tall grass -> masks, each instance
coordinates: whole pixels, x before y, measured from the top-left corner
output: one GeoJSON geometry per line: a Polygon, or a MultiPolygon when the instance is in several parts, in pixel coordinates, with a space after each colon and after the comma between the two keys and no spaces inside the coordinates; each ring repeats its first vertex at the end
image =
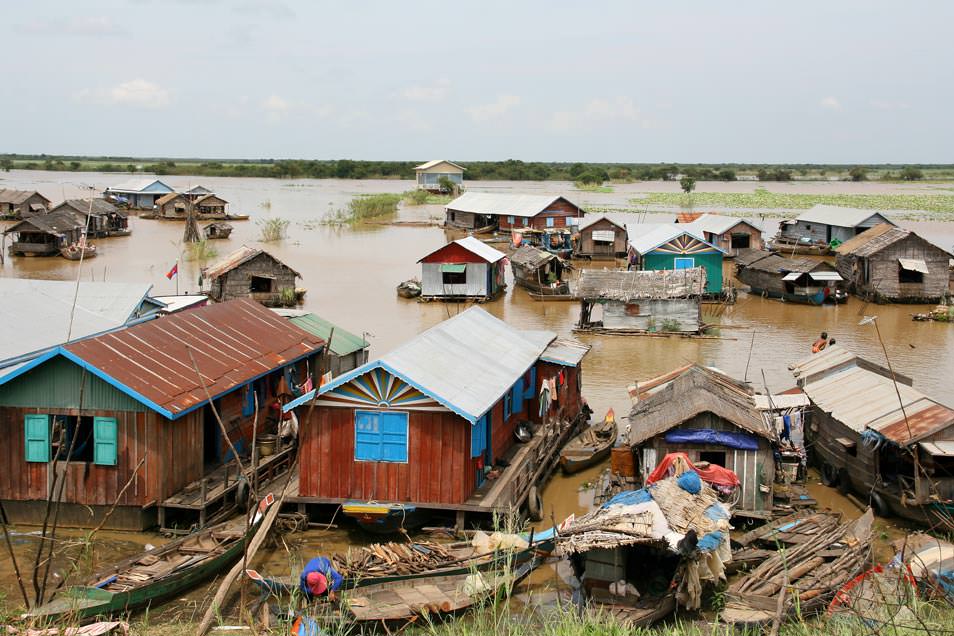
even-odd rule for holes
{"type": "Polygon", "coordinates": [[[274,218],[260,219],[257,222],[260,228],[260,240],[263,242],[273,242],[281,240],[287,236],[287,229],[289,224],[289,220],[279,217],[272,217],[274,218]]]}
{"type": "Polygon", "coordinates": [[[205,261],[218,256],[218,251],[214,245],[210,243],[204,238],[198,242],[187,244],[185,256],[185,260],[190,261],[205,261]]]}
{"type": "Polygon", "coordinates": [[[402,195],[402,199],[405,204],[411,206],[416,206],[428,204],[433,205],[442,205],[450,202],[454,197],[450,194],[443,194],[435,193],[420,189],[408,190],[402,195]]]}
{"type": "Polygon", "coordinates": [[[370,195],[361,195],[354,198],[350,201],[346,210],[339,210],[322,221],[327,225],[350,225],[396,213],[398,206],[402,199],[402,195],[391,193],[381,193],[370,195]]]}

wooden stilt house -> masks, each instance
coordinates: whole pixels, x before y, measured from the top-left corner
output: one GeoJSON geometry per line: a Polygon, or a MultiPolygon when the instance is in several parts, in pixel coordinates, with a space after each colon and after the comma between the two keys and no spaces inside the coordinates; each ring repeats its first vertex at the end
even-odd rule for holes
{"type": "Polygon", "coordinates": [[[204,269],[202,275],[203,281],[208,281],[210,286],[209,295],[214,301],[221,302],[237,298],[251,298],[267,306],[286,306],[295,304],[296,292],[295,282],[301,275],[264,250],[243,246],[220,261],[204,269]]]}
{"type": "Polygon", "coordinates": [[[115,502],[116,507],[108,526],[138,530],[154,525],[163,513],[173,508],[176,494],[186,489],[202,524],[206,511],[235,495],[237,470],[231,469],[232,482],[214,476],[229,473],[222,465],[232,459],[231,447],[222,435],[216,412],[237,452],[249,454],[253,422],[257,420],[260,433],[274,433],[280,410],[271,407],[275,399],[303,384],[325,342],[247,298],[203,307],[61,346],[26,363],[0,371],[0,430],[6,442],[0,450],[0,497],[12,522],[41,523],[48,499],[63,485],[59,524],[92,528],[115,502]]]}
{"type": "Polygon", "coordinates": [[[468,237],[453,241],[429,254],[421,259],[422,273],[421,281],[422,289],[421,298],[427,300],[490,300],[496,297],[506,289],[505,274],[505,254],[474,237],[468,237]]]}

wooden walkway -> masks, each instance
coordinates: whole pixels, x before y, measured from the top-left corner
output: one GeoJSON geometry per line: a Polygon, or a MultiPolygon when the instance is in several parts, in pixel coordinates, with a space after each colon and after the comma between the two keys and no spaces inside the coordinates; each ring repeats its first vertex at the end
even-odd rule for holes
{"type": "MultiPolygon", "coordinates": [[[[210,471],[201,479],[193,482],[180,491],[160,503],[158,507],[158,519],[161,532],[177,533],[181,531],[175,528],[166,527],[167,515],[168,510],[183,510],[196,512],[198,516],[198,529],[202,529],[210,522],[209,513],[217,511],[223,508],[228,499],[233,497],[240,480],[238,465],[233,460],[210,471]]],[[[263,484],[274,479],[288,470],[295,454],[296,447],[292,446],[280,450],[272,455],[260,458],[257,468],[257,483],[263,484]]],[[[251,484],[254,479],[250,458],[244,456],[242,460],[245,467],[244,481],[251,484]]]]}

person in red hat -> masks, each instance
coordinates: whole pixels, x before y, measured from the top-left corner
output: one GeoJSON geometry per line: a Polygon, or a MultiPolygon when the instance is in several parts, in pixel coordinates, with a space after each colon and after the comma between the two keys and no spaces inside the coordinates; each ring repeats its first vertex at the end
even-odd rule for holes
{"type": "Polygon", "coordinates": [[[330,560],[325,557],[317,557],[312,559],[307,563],[300,576],[300,588],[307,598],[312,599],[326,596],[333,601],[336,591],[342,586],[343,578],[334,568],[330,560]]]}

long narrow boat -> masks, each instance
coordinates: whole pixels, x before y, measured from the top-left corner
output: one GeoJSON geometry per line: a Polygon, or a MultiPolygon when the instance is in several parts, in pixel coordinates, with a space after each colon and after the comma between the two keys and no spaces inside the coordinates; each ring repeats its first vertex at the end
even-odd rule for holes
{"type": "Polygon", "coordinates": [[[647,627],[675,612],[676,606],[675,592],[668,592],[662,595],[644,596],[629,605],[594,602],[587,603],[585,611],[595,618],[613,616],[617,622],[628,628],[647,627]]]}
{"type": "MultiPolygon", "coordinates": [[[[507,567],[516,568],[533,561],[543,559],[552,553],[555,545],[555,531],[551,529],[531,537],[532,542],[528,547],[516,550],[503,549],[485,552],[480,552],[467,542],[448,544],[445,548],[449,558],[443,566],[410,573],[370,574],[360,571],[342,571],[343,581],[340,589],[345,590],[387,583],[425,579],[436,576],[454,576],[471,573],[475,571],[487,571],[507,567]]],[[[299,577],[295,575],[290,576],[268,577],[254,570],[248,569],[245,574],[264,592],[278,596],[292,594],[297,590],[299,585],[299,577]]],[[[425,551],[430,549],[427,545],[411,543],[407,545],[407,549],[425,551]]],[[[344,559],[336,557],[336,565],[344,559]]]]}
{"type": "Polygon", "coordinates": [[[568,474],[574,473],[599,463],[608,457],[617,439],[618,430],[613,409],[609,409],[602,421],[587,428],[581,434],[569,441],[560,454],[560,464],[564,472],[568,474]]]}
{"type": "Polygon", "coordinates": [[[569,293],[565,294],[544,294],[528,291],[528,295],[534,300],[539,301],[563,301],[565,302],[579,300],[569,293]]]}
{"type": "Polygon", "coordinates": [[[144,552],[91,576],[85,585],[72,586],[63,591],[57,598],[25,614],[24,618],[56,620],[62,618],[81,621],[92,617],[119,614],[145,607],[154,602],[177,595],[212,577],[233,563],[241,556],[246,537],[250,537],[257,529],[267,509],[275,500],[270,493],[260,503],[246,531],[244,518],[223,523],[191,534],[163,546],[144,552]]]}

